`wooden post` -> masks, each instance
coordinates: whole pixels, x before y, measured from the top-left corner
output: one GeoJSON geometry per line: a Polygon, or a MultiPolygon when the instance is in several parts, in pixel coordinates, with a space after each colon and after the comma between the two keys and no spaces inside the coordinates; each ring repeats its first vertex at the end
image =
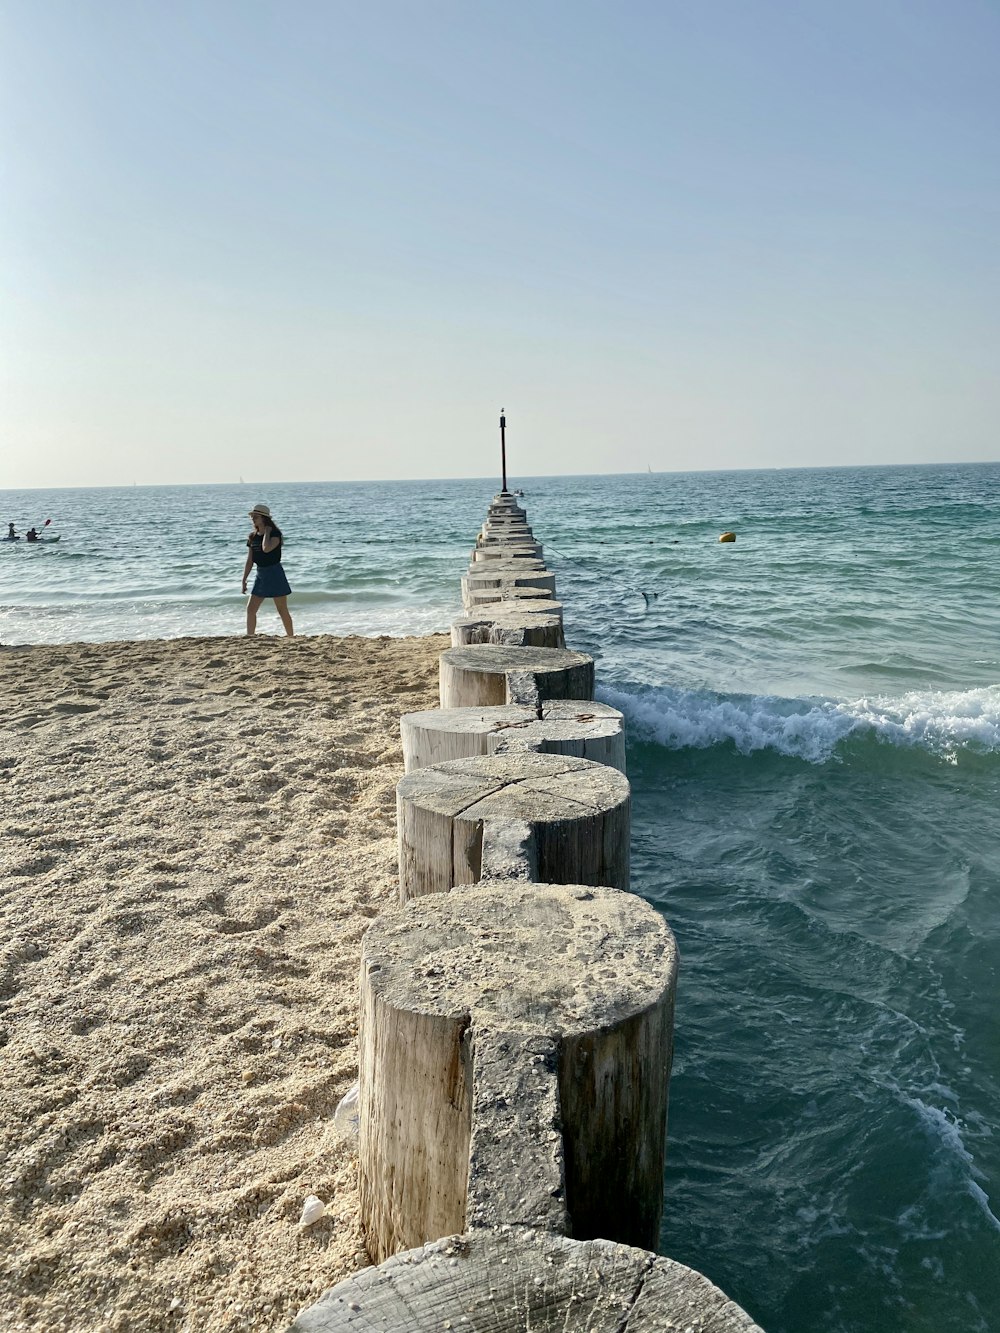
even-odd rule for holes
{"type": "Polygon", "coordinates": [[[480,531],[484,539],[492,539],[492,542],[534,541],[532,528],[521,520],[492,520],[483,524],[480,531]]]}
{"type": "Polygon", "coordinates": [[[480,533],[483,545],[492,545],[513,542],[531,542],[535,540],[530,526],[519,522],[493,524],[489,523],[483,524],[480,533]]]}
{"type": "Polygon", "coordinates": [[[543,559],[543,548],[541,543],[521,539],[477,546],[472,553],[473,564],[499,559],[543,559]]]}
{"type": "Polygon", "coordinates": [[[399,836],[400,900],[450,890],[502,872],[520,880],[534,878],[551,883],[586,883],[627,889],[629,882],[629,783],[620,771],[582,759],[528,752],[456,760],[413,770],[397,785],[397,816],[399,836]]]}
{"type": "Polygon", "coordinates": [[[475,558],[475,551],[465,573],[480,578],[489,576],[543,572],[548,572],[544,560],[534,555],[512,556],[507,553],[510,548],[484,548],[481,559],[475,558]],[[493,551],[498,553],[493,559],[493,551]]]}
{"type": "Polygon", "coordinates": [[[526,587],[514,582],[505,582],[496,587],[470,588],[463,600],[468,612],[478,607],[490,605],[500,602],[526,602],[534,600],[549,602],[553,600],[553,594],[545,588],[526,587]]]}
{"type": "MultiPolygon", "coordinates": [[[[498,612],[494,614],[481,610],[456,618],[451,627],[451,640],[453,648],[480,643],[516,646],[531,646],[563,649],[565,645],[561,614],[555,613],[547,615],[537,614],[532,610],[520,611],[498,612]]],[[[505,606],[510,604],[492,604],[505,606]]]]}
{"type": "MultiPolygon", "coordinates": [[[[549,597],[537,598],[533,596],[528,598],[507,599],[502,606],[497,602],[483,603],[455,618],[453,625],[466,621],[479,623],[497,618],[531,616],[554,616],[562,620],[563,605],[560,600],[549,597]]],[[[453,646],[461,646],[461,643],[455,643],[453,638],[453,646]]],[[[528,590],[533,593],[539,590],[528,590]]]]}
{"type": "Polygon", "coordinates": [[[480,644],[446,650],[440,657],[440,706],[446,708],[522,702],[531,706],[548,699],[590,700],[593,696],[594,663],[588,655],[567,650],[480,644]]]}
{"type": "Polygon", "coordinates": [[[498,597],[495,602],[484,603],[479,607],[456,618],[457,622],[466,618],[484,620],[499,616],[504,617],[528,615],[545,616],[557,616],[561,621],[563,613],[563,602],[535,589],[518,589],[515,597],[498,597]]]}
{"type": "Polygon", "coordinates": [[[481,526],[480,530],[483,536],[492,536],[498,539],[525,538],[532,539],[532,528],[523,517],[509,516],[490,516],[481,526]]]}
{"type": "Polygon", "coordinates": [[[475,567],[477,572],[463,575],[461,581],[463,603],[467,609],[471,606],[472,594],[486,590],[520,588],[545,590],[550,598],[555,596],[556,586],[555,575],[543,568],[535,570],[514,567],[510,562],[497,562],[492,566],[475,567]]]}
{"type": "Polygon", "coordinates": [[[541,716],[526,724],[493,730],[488,737],[488,754],[544,753],[580,758],[625,772],[626,760],[624,717],[617,709],[592,701],[550,701],[542,703],[541,716]]]}
{"type": "Polygon", "coordinates": [[[389,1258],[379,1266],[362,1269],[327,1292],[318,1303],[299,1314],[288,1333],[423,1333],[451,1328],[457,1333],[614,1333],[764,1333],[745,1312],[700,1273],[666,1257],[601,1239],[578,1241],[521,1227],[500,1231],[452,1235],[389,1258]]]}
{"type": "Polygon", "coordinates": [[[494,561],[488,558],[483,560],[470,560],[464,575],[483,582],[488,579],[503,579],[512,575],[546,575],[553,572],[545,566],[545,561],[536,556],[513,557],[509,556],[499,557],[494,561]]]}
{"type": "Polygon", "coordinates": [[[541,719],[531,707],[514,705],[453,709],[438,709],[404,714],[400,724],[406,773],[435,764],[488,754],[529,751],[568,755],[625,770],[624,719],[618,710],[594,701],[544,701],[541,719]]]}
{"type": "Polygon", "coordinates": [[[536,572],[549,572],[542,558],[534,555],[512,557],[505,553],[509,550],[508,544],[500,545],[484,548],[484,559],[472,559],[465,573],[481,578],[512,573],[519,574],[527,571],[536,572]]]}
{"type": "Polygon", "coordinates": [[[651,1246],[658,1241],[676,964],[674,939],[660,915],[634,895],[603,888],[504,881],[419,900],[377,918],[364,937],[361,976],[359,1172],[363,1221],[373,1259],[470,1226],[529,1225],[651,1246]]]}

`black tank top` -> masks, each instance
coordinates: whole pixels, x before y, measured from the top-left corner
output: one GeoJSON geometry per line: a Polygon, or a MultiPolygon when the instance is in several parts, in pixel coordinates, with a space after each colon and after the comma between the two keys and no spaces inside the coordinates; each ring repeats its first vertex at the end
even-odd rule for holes
{"type": "Polygon", "coordinates": [[[255,534],[248,538],[247,543],[251,551],[251,556],[254,564],[262,568],[280,564],[282,544],[280,538],[277,546],[269,552],[264,552],[262,547],[263,539],[260,534],[255,534]]]}

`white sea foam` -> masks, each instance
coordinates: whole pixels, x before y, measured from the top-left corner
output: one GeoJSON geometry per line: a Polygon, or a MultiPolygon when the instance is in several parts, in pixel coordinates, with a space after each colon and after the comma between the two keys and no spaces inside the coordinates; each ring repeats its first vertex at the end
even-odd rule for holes
{"type": "MultiPolygon", "coordinates": [[[[234,596],[226,606],[214,601],[199,603],[196,599],[169,598],[74,605],[19,607],[0,604],[0,643],[60,643],[78,641],[139,640],[199,636],[241,635],[244,624],[244,599],[234,596]]],[[[455,611],[445,604],[385,605],[369,606],[357,601],[306,596],[291,605],[298,635],[330,634],[334,635],[393,636],[422,635],[446,631],[455,611]]],[[[281,633],[280,623],[270,605],[266,603],[259,617],[259,633],[281,633]]]]}
{"type": "Polygon", "coordinates": [[[743,754],[769,749],[818,764],[830,759],[839,744],[850,736],[869,735],[888,744],[919,746],[951,759],[961,747],[987,752],[1000,751],[1000,684],[963,691],[915,691],[899,696],[870,696],[848,701],[785,699],[773,696],[727,695],[705,690],[686,690],[670,687],[642,687],[632,691],[603,686],[597,696],[625,713],[637,735],[671,749],[704,748],[730,742],[743,754]]]}
{"type": "Polygon", "coordinates": [[[991,1211],[989,1197],[977,1181],[983,1176],[976,1167],[975,1162],[962,1137],[960,1122],[950,1112],[924,1102],[921,1098],[903,1095],[902,1100],[915,1111],[924,1128],[940,1147],[947,1161],[958,1168],[962,1185],[975,1201],[995,1230],[1000,1231],[1000,1219],[991,1211]]]}

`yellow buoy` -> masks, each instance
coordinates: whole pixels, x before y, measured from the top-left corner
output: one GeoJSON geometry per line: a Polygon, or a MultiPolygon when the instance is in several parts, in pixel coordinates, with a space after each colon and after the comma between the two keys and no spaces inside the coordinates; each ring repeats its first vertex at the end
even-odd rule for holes
{"type": "Polygon", "coordinates": [[[731,543],[736,541],[736,532],[728,531],[719,536],[719,542],[726,543],[731,543]]]}

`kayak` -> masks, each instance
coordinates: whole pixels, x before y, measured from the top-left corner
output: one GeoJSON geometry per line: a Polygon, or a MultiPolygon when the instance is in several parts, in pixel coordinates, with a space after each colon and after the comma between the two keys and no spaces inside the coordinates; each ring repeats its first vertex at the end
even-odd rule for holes
{"type": "Polygon", "coordinates": [[[8,536],[0,539],[0,541],[7,542],[16,542],[21,540],[20,536],[16,536],[12,537],[8,536]]]}
{"type": "Polygon", "coordinates": [[[32,542],[26,542],[26,544],[53,544],[60,541],[60,536],[41,537],[37,538],[32,542]]]}

